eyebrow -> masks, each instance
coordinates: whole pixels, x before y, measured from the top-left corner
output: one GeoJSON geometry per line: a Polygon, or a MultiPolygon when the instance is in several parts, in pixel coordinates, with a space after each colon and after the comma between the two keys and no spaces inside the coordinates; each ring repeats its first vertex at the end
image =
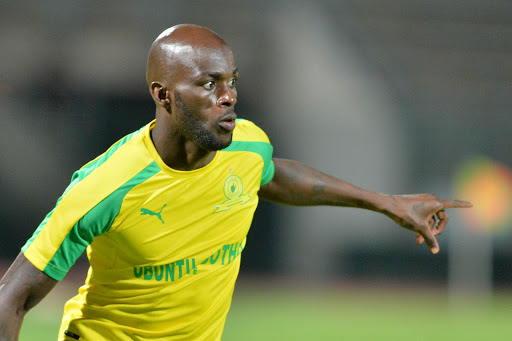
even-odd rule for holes
{"type": "MultiPolygon", "coordinates": [[[[222,73],[218,72],[207,72],[203,74],[210,77],[211,77],[215,79],[218,79],[222,77],[222,73]]],[[[232,74],[235,75],[239,73],[238,68],[235,68],[232,74]]]]}

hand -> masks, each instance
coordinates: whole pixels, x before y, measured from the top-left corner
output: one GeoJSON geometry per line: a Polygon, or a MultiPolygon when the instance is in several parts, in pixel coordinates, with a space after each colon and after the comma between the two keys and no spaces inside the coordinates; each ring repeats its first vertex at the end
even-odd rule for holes
{"type": "Polygon", "coordinates": [[[432,194],[416,194],[412,195],[397,195],[391,196],[391,208],[385,213],[399,225],[405,228],[416,232],[416,238],[417,244],[421,244],[425,241],[430,248],[431,252],[435,254],[439,252],[439,246],[435,236],[442,233],[449,219],[445,209],[450,208],[467,208],[472,207],[471,203],[465,201],[441,199],[432,194]]]}

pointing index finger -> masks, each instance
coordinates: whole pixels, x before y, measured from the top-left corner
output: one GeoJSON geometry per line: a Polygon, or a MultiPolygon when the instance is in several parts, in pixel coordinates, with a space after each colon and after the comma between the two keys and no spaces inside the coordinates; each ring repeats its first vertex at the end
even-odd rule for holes
{"type": "Polygon", "coordinates": [[[470,202],[459,200],[440,199],[440,201],[443,206],[443,208],[469,208],[473,206],[474,205],[470,202]]]}

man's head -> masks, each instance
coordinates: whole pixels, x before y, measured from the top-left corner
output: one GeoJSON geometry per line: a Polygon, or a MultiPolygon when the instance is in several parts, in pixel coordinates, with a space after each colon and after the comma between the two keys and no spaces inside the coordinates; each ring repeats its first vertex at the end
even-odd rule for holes
{"type": "Polygon", "coordinates": [[[226,147],[230,144],[236,116],[234,110],[237,95],[235,84],[238,74],[231,49],[218,35],[206,28],[194,25],[185,24],[171,27],[158,36],[152,45],[149,53],[146,76],[147,83],[151,94],[157,106],[157,119],[165,122],[176,137],[195,142],[202,148],[206,150],[218,150],[226,147]]]}

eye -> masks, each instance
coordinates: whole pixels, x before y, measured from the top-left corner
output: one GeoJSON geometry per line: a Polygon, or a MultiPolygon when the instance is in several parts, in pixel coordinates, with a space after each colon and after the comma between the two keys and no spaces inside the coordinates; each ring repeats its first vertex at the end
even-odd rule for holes
{"type": "Polygon", "coordinates": [[[210,90],[214,88],[215,83],[212,81],[208,81],[208,82],[202,85],[205,89],[210,90]]]}
{"type": "Polygon", "coordinates": [[[229,87],[234,88],[237,81],[237,80],[238,79],[235,78],[231,79],[228,83],[229,87]]]}

